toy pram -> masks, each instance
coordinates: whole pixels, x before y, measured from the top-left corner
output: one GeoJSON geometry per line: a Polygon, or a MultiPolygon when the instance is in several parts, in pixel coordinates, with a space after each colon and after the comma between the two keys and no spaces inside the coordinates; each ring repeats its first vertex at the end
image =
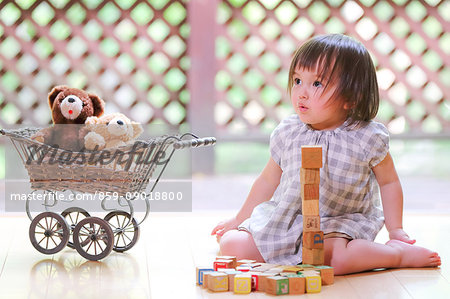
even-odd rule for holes
{"type": "Polygon", "coordinates": [[[165,136],[153,138],[147,141],[138,141],[133,144],[113,149],[97,151],[73,152],[33,141],[30,137],[39,129],[33,128],[15,130],[0,130],[1,134],[9,137],[27,170],[30,180],[32,192],[26,202],[26,212],[31,221],[29,236],[32,244],[40,253],[53,254],[63,249],[66,245],[77,250],[80,255],[89,260],[99,260],[105,257],[113,250],[123,252],[133,247],[139,238],[139,226],[148,216],[150,209],[149,197],[155,188],[176,149],[214,145],[216,141],[214,137],[200,138],[190,133],[177,136],[165,136]],[[91,216],[88,211],[76,206],[69,207],[60,214],[49,210],[58,203],[55,197],[49,196],[59,191],[77,193],[97,193],[117,195],[117,204],[125,209],[112,209],[105,206],[106,200],[101,200],[101,208],[108,213],[103,219],[91,216]],[[38,191],[45,192],[44,204],[46,211],[32,217],[30,207],[31,195],[38,191]],[[139,223],[134,217],[133,199],[138,196],[142,199],[143,193],[146,207],[145,215],[139,223]],[[158,168],[155,181],[150,179],[158,168]],[[150,181],[152,183],[150,191],[146,191],[150,181]]]}

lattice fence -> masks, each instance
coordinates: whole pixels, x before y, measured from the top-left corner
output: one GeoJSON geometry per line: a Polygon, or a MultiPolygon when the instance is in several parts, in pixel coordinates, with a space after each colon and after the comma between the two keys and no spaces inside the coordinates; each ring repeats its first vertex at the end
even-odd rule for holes
{"type": "Polygon", "coordinates": [[[46,94],[55,84],[67,84],[95,92],[105,98],[109,111],[121,111],[144,123],[160,122],[175,126],[186,123],[189,115],[198,111],[187,111],[188,107],[199,107],[203,115],[213,115],[211,120],[204,121],[208,130],[220,137],[231,139],[256,139],[267,136],[280,119],[292,112],[286,94],[287,70],[292,53],[299,44],[315,34],[334,32],[346,33],[362,41],[371,52],[376,63],[383,102],[378,117],[395,133],[418,136],[450,136],[450,1],[427,0],[415,1],[349,1],[235,0],[221,1],[117,0],[113,1],[91,0],[30,0],[4,1],[0,5],[0,126],[17,123],[46,125],[51,120],[46,101],[46,94]],[[189,74],[196,75],[197,63],[191,56],[194,49],[187,42],[199,29],[211,35],[216,48],[209,53],[215,63],[205,66],[216,70],[214,78],[202,77],[206,89],[209,83],[215,89],[214,95],[190,99],[198,93],[188,88],[189,74]],[[202,25],[205,15],[189,19],[190,12],[198,5],[210,5],[214,9],[208,12],[217,18],[214,24],[202,25]]]}
{"type": "Polygon", "coordinates": [[[218,91],[216,117],[222,134],[227,135],[229,131],[240,132],[243,136],[270,132],[280,119],[291,112],[286,90],[288,69],[291,56],[297,46],[314,35],[326,33],[344,33],[355,37],[364,43],[371,53],[376,63],[382,101],[378,119],[388,125],[391,132],[411,136],[450,135],[450,1],[329,1],[231,0],[221,1],[218,11],[219,30],[216,49],[219,62],[216,84],[218,91]]]}
{"type": "Polygon", "coordinates": [[[48,124],[51,118],[45,97],[53,85],[64,84],[95,92],[106,101],[108,110],[124,112],[132,118],[143,123],[160,122],[175,126],[186,122],[186,105],[189,99],[187,88],[186,71],[188,67],[187,52],[187,40],[189,29],[187,22],[185,1],[130,1],[126,0],[108,1],[93,0],[75,1],[71,0],[33,1],[0,1],[0,126],[13,123],[38,124],[48,124]]]}

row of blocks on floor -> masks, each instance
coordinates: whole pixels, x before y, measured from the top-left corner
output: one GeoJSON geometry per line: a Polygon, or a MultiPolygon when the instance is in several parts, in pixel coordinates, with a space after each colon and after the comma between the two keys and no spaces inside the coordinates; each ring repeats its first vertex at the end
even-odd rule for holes
{"type": "Polygon", "coordinates": [[[218,257],[213,264],[213,268],[207,268],[197,267],[196,272],[197,284],[214,292],[220,292],[231,291],[237,294],[247,294],[253,291],[260,291],[275,295],[293,294],[316,293],[320,292],[322,285],[334,284],[334,271],[332,267],[326,266],[316,266],[304,264],[295,266],[287,266],[262,263],[258,263],[252,260],[244,260],[236,261],[234,257],[218,257]]]}

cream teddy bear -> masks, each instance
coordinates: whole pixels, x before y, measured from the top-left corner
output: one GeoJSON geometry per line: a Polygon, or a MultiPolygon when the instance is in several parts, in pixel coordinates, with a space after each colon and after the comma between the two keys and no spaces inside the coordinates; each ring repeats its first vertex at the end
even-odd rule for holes
{"type": "Polygon", "coordinates": [[[123,146],[132,143],[143,131],[142,127],[138,122],[133,122],[124,115],[120,113],[114,113],[112,114],[106,115],[99,117],[91,116],[93,117],[88,117],[85,123],[85,128],[88,132],[84,138],[84,142],[86,150],[99,150],[123,146]]]}

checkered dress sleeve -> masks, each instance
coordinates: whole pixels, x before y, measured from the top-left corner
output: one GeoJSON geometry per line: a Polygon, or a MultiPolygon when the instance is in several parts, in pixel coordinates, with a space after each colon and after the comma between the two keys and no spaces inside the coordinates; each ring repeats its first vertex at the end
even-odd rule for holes
{"type": "Polygon", "coordinates": [[[370,123],[370,129],[371,135],[367,134],[363,137],[366,137],[364,141],[369,146],[365,148],[366,152],[366,158],[368,162],[370,167],[372,168],[379,164],[386,156],[389,150],[389,134],[387,128],[383,124],[375,122],[370,123]]]}

